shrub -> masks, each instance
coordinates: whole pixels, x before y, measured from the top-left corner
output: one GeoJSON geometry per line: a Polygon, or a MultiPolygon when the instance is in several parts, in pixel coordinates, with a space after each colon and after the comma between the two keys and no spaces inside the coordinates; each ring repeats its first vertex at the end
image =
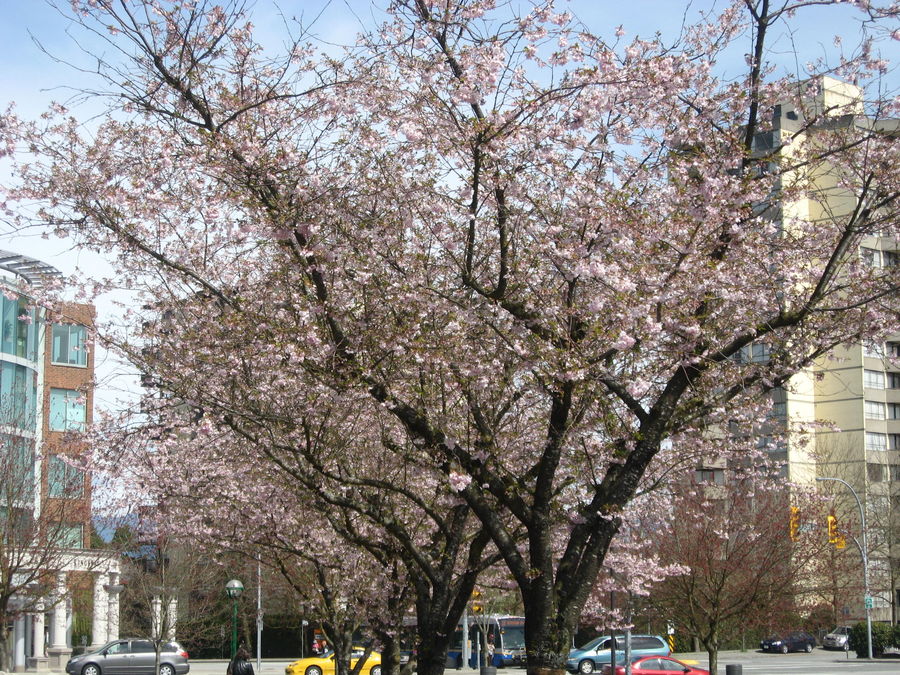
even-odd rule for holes
{"type": "MultiPolygon", "coordinates": [[[[886,648],[900,645],[900,631],[888,624],[880,623],[872,623],[872,648],[873,656],[881,656],[886,648]]],[[[866,622],[860,621],[852,627],[849,638],[849,648],[856,652],[858,658],[866,658],[868,655],[866,635],[866,622]]]]}

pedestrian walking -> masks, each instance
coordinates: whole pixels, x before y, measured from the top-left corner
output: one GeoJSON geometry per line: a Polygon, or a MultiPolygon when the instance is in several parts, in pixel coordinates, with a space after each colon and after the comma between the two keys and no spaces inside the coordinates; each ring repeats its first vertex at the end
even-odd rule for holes
{"type": "Polygon", "coordinates": [[[234,659],[229,664],[225,675],[254,675],[254,670],[252,665],[249,660],[250,656],[249,652],[243,646],[237,649],[234,659]]]}

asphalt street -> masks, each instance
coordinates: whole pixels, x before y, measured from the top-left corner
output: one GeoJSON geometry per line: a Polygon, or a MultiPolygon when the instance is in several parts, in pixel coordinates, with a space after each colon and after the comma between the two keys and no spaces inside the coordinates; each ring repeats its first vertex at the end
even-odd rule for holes
{"type": "MultiPolygon", "coordinates": [[[[718,675],[725,675],[727,665],[740,665],[743,675],[896,675],[900,672],[900,657],[869,660],[855,658],[854,654],[816,649],[810,654],[800,653],[784,655],[763,653],[758,651],[743,651],[731,650],[720,652],[718,675]]],[[[227,660],[191,660],[191,675],[226,675],[227,660]]],[[[290,663],[291,659],[263,659],[259,675],[284,675],[284,667],[290,663]]],[[[708,660],[705,652],[673,654],[675,658],[706,668],[708,660]]],[[[477,671],[473,669],[447,669],[446,675],[477,675],[477,671]]],[[[497,675],[524,675],[524,669],[501,669],[497,675]]]]}

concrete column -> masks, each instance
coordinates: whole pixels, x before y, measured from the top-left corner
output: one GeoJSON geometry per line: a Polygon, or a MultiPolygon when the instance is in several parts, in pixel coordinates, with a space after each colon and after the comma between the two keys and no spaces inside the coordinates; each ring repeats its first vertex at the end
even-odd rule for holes
{"type": "Polygon", "coordinates": [[[154,637],[159,636],[162,628],[162,602],[159,595],[153,595],[151,602],[151,633],[154,637]]]}
{"type": "Polygon", "coordinates": [[[51,647],[56,648],[65,648],[67,645],[66,633],[67,627],[67,577],[65,573],[58,573],[56,580],[56,601],[53,611],[53,615],[51,635],[51,647]]]}
{"type": "Polygon", "coordinates": [[[45,654],[44,611],[44,602],[42,600],[36,604],[36,612],[32,616],[32,625],[33,633],[31,658],[27,659],[28,669],[32,671],[45,672],[49,670],[49,657],[45,654]]]}
{"type": "Polygon", "coordinates": [[[109,576],[110,583],[105,588],[108,594],[107,599],[108,606],[107,615],[107,640],[111,641],[119,638],[119,624],[120,614],[119,595],[124,588],[118,582],[118,573],[110,571],[109,576]]]}
{"type": "Polygon", "coordinates": [[[168,610],[168,627],[166,639],[172,641],[176,640],[176,632],[178,613],[178,604],[177,597],[172,597],[169,599],[168,610]]]}
{"type": "Polygon", "coordinates": [[[24,672],[26,668],[25,635],[25,616],[15,619],[14,626],[13,666],[14,672],[24,672]]]}
{"type": "Polygon", "coordinates": [[[39,602],[36,607],[36,611],[32,618],[33,635],[32,656],[37,657],[43,657],[45,654],[45,636],[44,629],[45,625],[44,606],[43,602],[39,602]]]}
{"type": "Polygon", "coordinates": [[[23,617],[24,623],[24,651],[26,660],[26,664],[29,657],[33,656],[32,647],[33,615],[30,612],[23,617]]]}
{"type": "Polygon", "coordinates": [[[56,584],[50,634],[50,644],[47,649],[48,663],[48,668],[53,671],[62,672],[71,654],[71,620],[69,616],[69,605],[70,601],[67,585],[67,574],[59,570],[56,575],[56,584]]]}
{"type": "Polygon", "coordinates": [[[71,597],[66,599],[66,623],[65,644],[71,647],[73,643],[74,614],[71,597]]]}
{"type": "Polygon", "coordinates": [[[109,603],[108,600],[108,594],[104,587],[107,583],[108,579],[108,574],[104,572],[94,572],[93,599],[92,636],[92,643],[91,647],[97,648],[103,645],[107,642],[108,627],[107,616],[109,603]]]}

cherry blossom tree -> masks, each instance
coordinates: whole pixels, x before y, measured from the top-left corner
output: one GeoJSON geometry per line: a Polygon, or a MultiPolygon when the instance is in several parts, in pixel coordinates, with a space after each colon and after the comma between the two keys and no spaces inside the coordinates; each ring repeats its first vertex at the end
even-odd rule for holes
{"type": "Polygon", "coordinates": [[[442,671],[451,637],[480,572],[499,560],[487,534],[480,530],[468,507],[449,491],[445,480],[405,463],[392,466],[379,443],[379,434],[364,426],[358,413],[342,417],[336,412],[299,418],[305,441],[287,446],[269,438],[240,439],[207,425],[191,436],[194,418],[180,401],[154,395],[145,401],[144,410],[156,420],[166,419],[165,429],[157,428],[150,453],[143,438],[125,429],[116,440],[117,465],[129,466],[126,478],[140,493],[142,481],[153,485],[153,498],[165,507],[165,521],[193,533],[196,545],[208,551],[231,551],[259,557],[289,580],[300,602],[316,611],[341,667],[348,668],[353,632],[362,625],[379,639],[383,670],[399,669],[399,642],[405,618],[415,606],[419,667],[442,671]],[[187,451],[196,459],[193,479],[203,490],[184,490],[181,464],[172,458],[187,451]]]}
{"type": "MultiPolygon", "coordinates": [[[[105,339],[128,354],[167,395],[200,411],[196,433],[221,436],[251,459],[247,446],[303,448],[311,426],[330,410],[358,411],[386,460],[368,465],[373,477],[409,466],[412,483],[440,478],[475,515],[514,578],[525,606],[529,673],[561,672],[574,629],[631,499],[673,457],[723,454],[709,430],[758,424],[745,411],[837,345],[892,330],[896,315],[898,268],[873,268],[856,251],[865,236],[897,236],[898,179],[894,127],[899,105],[878,78],[888,67],[877,52],[877,37],[890,39],[896,3],[854,3],[865,30],[858,49],[845,46],[834,63],[812,63],[801,76],[779,74],[769,60],[769,35],[811,6],[841,2],[741,0],[700,19],[673,42],[597,34],[548,0],[521,12],[489,0],[394,0],[384,23],[339,59],[293,40],[280,58],[262,49],[240,4],[74,0],[73,20],[119,50],[97,60],[112,109],[89,130],[61,106],[35,122],[5,116],[2,147],[25,151],[6,197],[18,227],[35,224],[117,257],[117,284],[140,290],[153,310],[126,312],[126,331],[107,331],[105,339]],[[748,51],[746,73],[727,79],[717,72],[717,60],[732,46],[748,51]],[[859,84],[835,96],[828,75],[859,84]],[[740,358],[755,345],[766,348],[765,360],[740,358]],[[153,358],[145,355],[147,323],[153,332],[153,358]]],[[[179,467],[186,490],[208,488],[212,473],[200,470],[195,443],[152,450],[179,467]]],[[[134,434],[159,439],[160,420],[139,419],[134,434]]],[[[215,467],[215,481],[240,491],[225,460],[215,467]]],[[[353,456],[330,456],[329,472],[353,456]]]]}

